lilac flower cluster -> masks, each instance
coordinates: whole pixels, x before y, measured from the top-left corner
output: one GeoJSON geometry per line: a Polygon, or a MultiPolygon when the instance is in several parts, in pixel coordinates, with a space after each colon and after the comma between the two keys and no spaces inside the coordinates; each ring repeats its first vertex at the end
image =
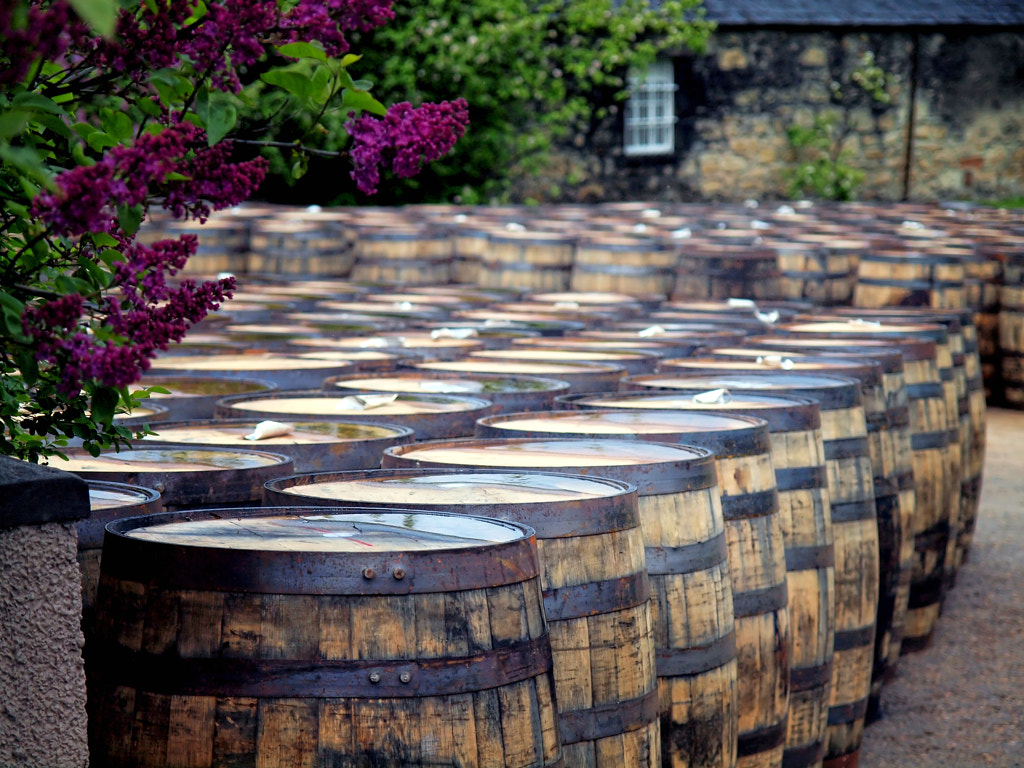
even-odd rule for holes
{"type": "Polygon", "coordinates": [[[345,125],[353,140],[350,156],[354,165],[351,174],[361,192],[375,194],[380,180],[380,165],[388,165],[397,176],[410,177],[419,173],[424,163],[433,161],[445,155],[464,133],[469,122],[468,105],[464,99],[460,98],[450,102],[423,105],[414,109],[407,101],[390,106],[383,120],[365,114],[345,125]]]}
{"type": "Polygon", "coordinates": [[[302,0],[283,13],[276,0],[223,0],[208,3],[206,13],[194,23],[186,23],[194,10],[192,2],[160,3],[155,13],[143,3],[137,11],[123,10],[119,18],[116,36],[111,41],[93,40],[92,45],[98,62],[118,73],[132,78],[134,82],[142,82],[149,71],[175,65],[181,55],[189,57],[198,72],[209,73],[212,87],[237,93],[241,84],[236,70],[252,65],[262,57],[266,44],[302,40],[319,40],[329,55],[340,56],[350,49],[344,33],[354,30],[367,31],[392,19],[391,0],[302,0]]]}
{"type": "Polygon", "coordinates": [[[235,205],[249,197],[263,180],[269,164],[262,158],[230,164],[231,143],[226,141],[207,148],[203,130],[190,123],[177,123],[156,134],[144,134],[131,146],[118,146],[111,149],[93,166],[78,166],[60,174],[55,179],[56,191],[42,191],[33,201],[33,214],[50,224],[59,235],[76,236],[88,232],[112,232],[114,225],[114,207],[140,205],[159,190],[165,193],[164,206],[180,217],[188,214],[203,221],[211,212],[235,205]],[[165,181],[172,172],[188,177],[188,181],[165,181]]]}
{"type": "Polygon", "coordinates": [[[22,81],[28,73],[33,63],[40,58],[52,60],[62,55],[71,43],[72,38],[84,30],[84,26],[78,23],[67,2],[57,0],[45,8],[37,1],[30,5],[24,18],[18,18],[16,4],[9,2],[0,3],[0,38],[5,42],[0,53],[0,85],[10,85],[22,81]]]}
{"type": "Polygon", "coordinates": [[[23,331],[36,348],[36,360],[54,365],[60,372],[59,392],[70,397],[77,395],[84,381],[95,380],[106,386],[119,387],[132,383],[149,367],[152,356],[184,337],[191,325],[201,320],[230,296],[234,286],[234,278],[199,284],[187,279],[176,288],[169,288],[166,277],[177,273],[197,248],[196,236],[186,235],[179,239],[162,240],[147,246],[123,238],[124,260],[115,264],[114,283],[120,290],[120,296],[107,296],[99,306],[87,306],[82,296],[74,293],[27,308],[22,317],[23,331]],[[101,341],[87,331],[86,314],[100,318],[103,327],[123,338],[127,342],[101,341]]]}

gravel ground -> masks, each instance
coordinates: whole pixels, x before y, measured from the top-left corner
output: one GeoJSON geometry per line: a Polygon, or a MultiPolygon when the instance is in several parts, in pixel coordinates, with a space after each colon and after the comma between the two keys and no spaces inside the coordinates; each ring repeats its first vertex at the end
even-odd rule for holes
{"type": "Polygon", "coordinates": [[[897,680],[883,691],[883,719],[867,728],[859,768],[1024,768],[1024,412],[989,409],[988,436],[980,514],[969,560],[959,572],[956,588],[949,595],[931,647],[920,653],[901,657],[897,680]]]}

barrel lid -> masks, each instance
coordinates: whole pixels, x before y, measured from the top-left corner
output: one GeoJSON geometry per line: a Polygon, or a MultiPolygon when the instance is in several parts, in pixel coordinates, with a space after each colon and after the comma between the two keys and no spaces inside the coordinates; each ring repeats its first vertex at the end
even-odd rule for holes
{"type": "MultiPolygon", "coordinates": [[[[502,521],[473,517],[406,511],[393,512],[337,513],[330,509],[319,512],[253,517],[223,517],[219,519],[188,520],[132,526],[123,532],[129,538],[178,546],[269,551],[344,552],[364,552],[369,549],[388,552],[449,550],[476,546],[489,542],[509,542],[525,536],[525,528],[502,521]]],[[[116,523],[110,527],[119,532],[123,527],[116,523]]]]}
{"type": "Polygon", "coordinates": [[[222,330],[226,333],[241,336],[248,335],[262,337],[314,336],[321,333],[321,329],[316,327],[300,325],[296,323],[283,324],[265,323],[247,323],[245,324],[232,324],[227,326],[222,330]]]}
{"type": "MultiPolygon", "coordinates": [[[[780,370],[807,373],[819,372],[829,374],[848,375],[868,384],[877,385],[881,383],[882,368],[870,361],[843,360],[838,358],[826,359],[820,357],[810,358],[797,355],[792,356],[784,352],[752,346],[737,348],[714,348],[708,353],[717,358],[738,363],[749,370],[759,370],[771,371],[780,370]]],[[[695,363],[701,363],[705,359],[695,359],[695,363]]]]}
{"type": "Polygon", "coordinates": [[[424,392],[438,394],[485,394],[494,393],[563,391],[569,388],[568,383],[550,379],[521,376],[508,376],[481,374],[474,376],[467,374],[463,376],[453,373],[449,376],[439,376],[428,373],[409,372],[372,376],[350,376],[329,380],[330,386],[325,383],[325,389],[332,391],[337,389],[362,391],[367,390],[383,392],[424,392]]]}
{"type": "Polygon", "coordinates": [[[468,360],[427,362],[417,363],[415,367],[431,370],[464,371],[469,372],[539,375],[582,374],[621,373],[621,367],[609,364],[578,362],[569,363],[525,361],[495,360],[474,357],[468,360]]]}
{"type": "Polygon", "coordinates": [[[547,361],[592,362],[605,362],[614,363],[622,361],[652,359],[657,356],[647,352],[632,352],[621,350],[582,349],[570,347],[558,348],[540,348],[534,349],[518,347],[513,349],[495,350],[486,350],[472,353],[470,357],[474,359],[480,358],[502,360],[547,361]]]}
{"type": "Polygon", "coordinates": [[[88,480],[90,504],[91,512],[129,507],[133,507],[150,503],[160,499],[160,494],[152,489],[122,483],[88,480]]]}
{"type": "Polygon", "coordinates": [[[276,397],[244,396],[225,398],[219,402],[218,406],[229,406],[232,410],[314,416],[340,416],[346,414],[372,415],[377,416],[462,412],[491,407],[490,401],[467,396],[445,395],[432,395],[413,393],[397,393],[393,399],[387,399],[384,395],[376,396],[339,395],[318,393],[276,397]]]}
{"type": "Polygon", "coordinates": [[[55,457],[50,459],[54,467],[75,473],[110,473],[169,472],[192,473],[250,469],[280,465],[290,460],[280,454],[249,450],[172,447],[136,449],[104,454],[94,457],[83,451],[67,450],[68,459],[64,461],[55,457]]]}
{"type": "Polygon", "coordinates": [[[447,337],[434,338],[430,333],[402,332],[393,334],[369,336],[356,336],[330,339],[330,346],[334,348],[351,348],[359,350],[387,349],[454,348],[481,349],[482,343],[477,339],[462,339],[447,337]]]}
{"type": "Polygon", "coordinates": [[[344,361],[335,361],[267,353],[197,356],[171,356],[158,358],[154,363],[152,370],[157,371],[167,370],[186,371],[267,371],[331,369],[338,368],[344,361]]]}
{"type": "Polygon", "coordinates": [[[245,379],[209,376],[191,376],[187,375],[175,376],[147,375],[140,380],[139,385],[146,387],[160,387],[166,389],[168,393],[153,392],[149,395],[149,399],[182,398],[213,396],[224,396],[241,393],[277,390],[277,386],[272,383],[255,379],[245,379]]]}
{"type": "Polygon", "coordinates": [[[804,333],[847,334],[854,338],[859,336],[892,337],[904,336],[926,338],[941,343],[946,342],[946,329],[942,326],[928,323],[916,324],[897,324],[878,322],[856,317],[849,320],[829,320],[817,322],[795,323],[775,327],[778,331],[800,334],[804,333]]]}
{"type": "Polygon", "coordinates": [[[612,439],[564,438],[543,439],[531,438],[497,438],[487,439],[469,438],[449,441],[428,441],[388,449],[387,454],[443,464],[480,466],[497,468],[576,467],[582,468],[593,467],[668,463],[706,458],[710,455],[708,451],[694,446],[612,439]]]}
{"type": "Polygon", "coordinates": [[[483,437],[501,436],[552,437],[561,435],[584,436],[631,436],[638,439],[676,442],[708,448],[723,455],[748,455],[766,452],[769,448],[767,424],[764,420],[750,417],[675,410],[582,410],[561,412],[504,414],[479,419],[477,434],[483,437]]]}
{"type": "Polygon", "coordinates": [[[818,400],[823,411],[846,408],[861,404],[860,386],[858,381],[849,377],[798,372],[774,371],[766,372],[724,369],[719,372],[695,369],[692,373],[681,370],[676,374],[633,377],[628,382],[642,386],[675,389],[699,389],[758,390],[764,393],[774,391],[810,397],[818,400]]]}
{"type": "Polygon", "coordinates": [[[638,303],[637,299],[632,295],[607,292],[549,292],[530,294],[530,299],[534,301],[553,303],[567,303],[571,302],[583,305],[595,304],[605,308],[611,304],[621,304],[632,305],[638,303]]]}
{"type": "Polygon", "coordinates": [[[222,446],[234,444],[243,449],[259,449],[266,446],[354,442],[412,436],[413,430],[405,426],[357,422],[332,421],[328,422],[302,421],[292,421],[285,425],[280,434],[249,440],[245,437],[252,434],[261,420],[251,419],[213,419],[209,420],[190,420],[160,423],[158,432],[143,438],[146,442],[210,445],[222,446]]]}
{"type": "Polygon", "coordinates": [[[377,503],[446,505],[531,504],[599,498],[624,492],[622,485],[595,478],[535,471],[505,472],[454,473],[441,470],[411,475],[383,470],[369,472],[335,473],[331,477],[339,478],[343,475],[362,475],[341,479],[326,479],[280,489],[287,493],[294,493],[305,498],[377,503]]]}

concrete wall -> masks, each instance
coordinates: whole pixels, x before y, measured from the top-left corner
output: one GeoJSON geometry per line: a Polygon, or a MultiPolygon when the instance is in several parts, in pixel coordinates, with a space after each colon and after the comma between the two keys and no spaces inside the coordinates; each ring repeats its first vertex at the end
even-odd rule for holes
{"type": "Polygon", "coordinates": [[[809,125],[817,112],[837,109],[849,128],[844,147],[851,153],[847,163],[866,175],[855,197],[872,200],[978,198],[1002,198],[1024,194],[1024,34],[878,32],[718,31],[704,56],[676,58],[677,106],[676,155],[642,160],[623,156],[621,114],[615,114],[598,126],[581,149],[582,136],[554,160],[546,176],[520,188],[520,195],[567,200],[661,199],[668,200],[786,198],[787,172],[796,161],[786,133],[793,124],[809,125]],[[879,104],[848,86],[840,103],[832,94],[832,82],[846,83],[864,51],[872,52],[882,70],[896,77],[890,105],[879,104]]]}

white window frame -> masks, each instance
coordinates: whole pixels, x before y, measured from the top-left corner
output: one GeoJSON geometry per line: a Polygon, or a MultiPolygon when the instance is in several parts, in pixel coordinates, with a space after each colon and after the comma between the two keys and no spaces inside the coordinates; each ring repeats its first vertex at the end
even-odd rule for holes
{"type": "Polygon", "coordinates": [[[629,97],[625,104],[623,152],[628,156],[666,155],[674,153],[675,126],[677,119],[675,112],[675,94],[678,88],[675,82],[673,61],[666,59],[658,59],[645,71],[631,70],[628,76],[629,97]]]}

